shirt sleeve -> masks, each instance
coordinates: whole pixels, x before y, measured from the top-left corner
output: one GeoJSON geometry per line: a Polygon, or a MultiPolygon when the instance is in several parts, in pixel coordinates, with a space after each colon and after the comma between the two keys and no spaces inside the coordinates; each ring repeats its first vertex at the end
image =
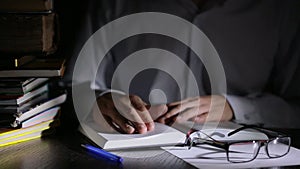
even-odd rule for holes
{"type": "Polygon", "coordinates": [[[290,7],[284,13],[282,21],[282,28],[280,34],[281,38],[278,46],[278,54],[274,59],[274,64],[272,73],[265,91],[258,95],[254,96],[244,96],[228,95],[227,99],[231,106],[234,112],[235,120],[238,122],[249,124],[262,124],[266,127],[285,128],[300,128],[300,74],[300,18],[299,8],[299,1],[289,1],[290,7]],[[292,4],[293,3],[297,3],[298,5],[292,4]]]}
{"type": "Polygon", "coordinates": [[[264,94],[259,97],[254,98],[248,97],[244,97],[229,95],[227,98],[234,112],[235,119],[238,123],[255,124],[262,124],[266,127],[281,128],[300,128],[299,118],[300,114],[300,104],[299,100],[286,100],[281,98],[281,97],[270,94],[264,94]]]}

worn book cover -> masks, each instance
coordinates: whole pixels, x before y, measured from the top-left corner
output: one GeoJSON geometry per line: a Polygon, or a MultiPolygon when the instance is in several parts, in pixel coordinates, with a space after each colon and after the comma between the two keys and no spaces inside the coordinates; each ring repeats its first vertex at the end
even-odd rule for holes
{"type": "Polygon", "coordinates": [[[0,3],[0,12],[4,13],[5,12],[39,12],[52,11],[54,6],[53,5],[53,0],[1,0],[0,3]]]}
{"type": "Polygon", "coordinates": [[[45,58],[37,58],[30,62],[21,66],[16,69],[6,70],[0,70],[0,78],[13,78],[11,77],[18,78],[39,77],[41,78],[44,77],[52,77],[63,76],[65,68],[65,59],[59,58],[52,58],[47,57],[45,58]]]}
{"type": "Polygon", "coordinates": [[[0,65],[0,70],[4,70],[15,69],[26,64],[35,59],[35,56],[31,55],[20,55],[18,56],[7,56],[1,57],[0,55],[1,60],[0,65]]]}
{"type": "Polygon", "coordinates": [[[55,52],[57,48],[58,35],[57,24],[57,19],[56,14],[53,13],[49,14],[42,14],[44,15],[36,14],[0,14],[0,54],[4,55],[11,54],[50,54],[55,52]]]}

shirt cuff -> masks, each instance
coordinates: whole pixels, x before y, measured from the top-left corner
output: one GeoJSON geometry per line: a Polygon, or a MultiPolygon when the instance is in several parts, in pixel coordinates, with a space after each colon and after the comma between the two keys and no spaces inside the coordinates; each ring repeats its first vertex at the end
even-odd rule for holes
{"type": "Polygon", "coordinates": [[[255,103],[254,99],[250,98],[232,95],[227,95],[226,98],[228,102],[233,110],[234,117],[234,121],[238,123],[251,124],[256,124],[261,123],[261,117],[258,109],[256,105],[255,107],[255,103]]]}

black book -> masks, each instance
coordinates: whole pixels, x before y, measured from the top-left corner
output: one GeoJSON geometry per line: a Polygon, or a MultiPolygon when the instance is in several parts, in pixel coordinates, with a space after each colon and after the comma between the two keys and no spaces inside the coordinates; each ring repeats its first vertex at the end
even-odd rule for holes
{"type": "Polygon", "coordinates": [[[0,82],[0,100],[1,98],[3,99],[10,98],[10,96],[15,97],[13,96],[18,97],[23,95],[44,84],[50,79],[46,78],[31,78],[24,80],[26,79],[13,79],[7,78],[9,79],[1,79],[0,82]]]}
{"type": "Polygon", "coordinates": [[[11,99],[0,99],[0,106],[20,106],[31,100],[36,97],[43,94],[43,93],[48,92],[49,92],[50,84],[48,83],[44,85],[43,86],[36,89],[27,93],[24,95],[20,97],[11,99]]]}
{"type": "Polygon", "coordinates": [[[1,0],[0,3],[0,12],[5,13],[12,13],[16,12],[21,13],[26,13],[45,12],[49,12],[53,10],[53,0],[1,0]]]}
{"type": "Polygon", "coordinates": [[[15,14],[0,14],[0,51],[1,55],[16,54],[50,54],[55,52],[57,48],[58,39],[57,20],[56,14],[52,13],[43,15],[31,14],[15,14]]]}
{"type": "Polygon", "coordinates": [[[37,58],[28,63],[21,66],[16,69],[8,70],[0,70],[0,78],[9,78],[13,77],[18,78],[39,77],[52,77],[63,76],[65,68],[65,59],[61,58],[50,58],[46,57],[48,58],[37,58]]]}
{"type": "Polygon", "coordinates": [[[34,117],[45,111],[57,106],[65,102],[66,98],[66,94],[60,94],[60,95],[51,99],[48,99],[26,111],[18,113],[19,114],[1,113],[0,114],[0,127],[17,127],[25,121],[34,117]]]}
{"type": "Polygon", "coordinates": [[[40,103],[44,102],[49,99],[49,93],[47,92],[44,93],[28,101],[20,106],[16,105],[14,106],[8,105],[10,106],[0,106],[0,110],[1,114],[9,114],[18,116],[18,115],[23,113],[34,107],[40,103]]]}
{"type": "Polygon", "coordinates": [[[29,63],[31,61],[36,57],[32,55],[26,55],[22,56],[22,55],[20,56],[9,56],[1,57],[0,67],[0,71],[1,70],[16,69],[17,68],[24,65],[25,64],[29,63]]]}

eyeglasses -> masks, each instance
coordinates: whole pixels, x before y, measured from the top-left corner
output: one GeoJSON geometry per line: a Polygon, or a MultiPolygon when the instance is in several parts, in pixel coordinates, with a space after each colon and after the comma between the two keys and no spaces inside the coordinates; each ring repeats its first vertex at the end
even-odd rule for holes
{"type": "Polygon", "coordinates": [[[291,138],[281,133],[261,128],[255,126],[251,126],[247,125],[249,126],[244,126],[228,133],[227,135],[228,137],[238,133],[246,129],[253,129],[263,133],[268,136],[268,140],[257,140],[227,141],[220,141],[216,140],[207,134],[198,130],[192,130],[187,134],[185,144],[189,146],[189,150],[193,145],[206,144],[226,150],[227,160],[233,163],[238,163],[249,162],[255,159],[259,153],[261,147],[264,147],[267,155],[270,158],[277,158],[287,155],[290,149],[291,138]]]}

